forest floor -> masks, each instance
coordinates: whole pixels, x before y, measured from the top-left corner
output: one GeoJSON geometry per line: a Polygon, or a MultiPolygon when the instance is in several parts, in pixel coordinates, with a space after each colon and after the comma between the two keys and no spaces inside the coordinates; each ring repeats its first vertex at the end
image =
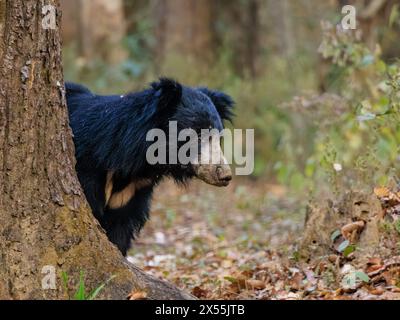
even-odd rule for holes
{"type": "MultiPolygon", "coordinates": [[[[194,182],[187,189],[178,187],[169,181],[160,185],[153,202],[151,219],[144,228],[130,253],[129,260],[149,273],[174,283],[181,288],[202,299],[400,299],[400,259],[393,255],[382,257],[378,255],[369,256],[360,263],[349,254],[345,256],[342,252],[335,251],[305,260],[300,258],[298,252],[298,244],[304,230],[304,221],[307,201],[288,197],[288,190],[281,186],[246,180],[234,183],[226,188],[215,188],[200,182],[194,182]]],[[[391,251],[397,250],[395,243],[391,251]]]]}

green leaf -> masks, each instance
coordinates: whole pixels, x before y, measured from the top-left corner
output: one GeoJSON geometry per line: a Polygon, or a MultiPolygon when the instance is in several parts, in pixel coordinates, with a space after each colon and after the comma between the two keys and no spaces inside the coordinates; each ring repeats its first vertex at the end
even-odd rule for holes
{"type": "Polygon", "coordinates": [[[356,271],[355,274],[357,278],[366,283],[368,283],[370,280],[369,276],[364,272],[362,271],[356,271]]]}
{"type": "Polygon", "coordinates": [[[229,276],[225,276],[224,279],[227,280],[232,283],[236,283],[237,281],[237,279],[233,277],[229,276]]]}
{"type": "Polygon", "coordinates": [[[333,242],[341,235],[341,231],[340,230],[336,230],[332,233],[331,237],[331,241],[333,242]]]}
{"type": "Polygon", "coordinates": [[[296,262],[300,261],[300,252],[298,251],[294,251],[292,256],[293,260],[297,261],[296,262]]]}
{"type": "Polygon", "coordinates": [[[78,289],[75,294],[74,297],[75,300],[85,300],[85,289],[84,278],[84,274],[82,270],[80,273],[79,285],[78,289]]]}
{"type": "Polygon", "coordinates": [[[344,249],[343,254],[346,257],[348,257],[351,253],[355,251],[356,247],[354,245],[350,245],[348,246],[344,249]]]}
{"type": "Polygon", "coordinates": [[[394,224],[395,228],[398,233],[400,233],[400,219],[397,219],[394,224]]]}
{"type": "Polygon", "coordinates": [[[347,240],[346,240],[342,242],[339,246],[337,250],[340,252],[342,252],[349,246],[350,242],[347,240]]]}

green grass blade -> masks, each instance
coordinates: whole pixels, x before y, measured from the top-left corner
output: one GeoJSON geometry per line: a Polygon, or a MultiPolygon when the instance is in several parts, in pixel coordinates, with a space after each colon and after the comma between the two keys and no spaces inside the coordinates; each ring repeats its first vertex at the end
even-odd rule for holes
{"type": "Polygon", "coordinates": [[[94,300],[97,296],[104,288],[110,281],[116,277],[115,275],[112,275],[108,280],[95,289],[88,295],[87,300],[94,300]]]}
{"type": "Polygon", "coordinates": [[[85,293],[84,275],[83,271],[80,272],[79,286],[77,291],[74,296],[74,299],[77,300],[86,300],[85,293]]]}
{"type": "Polygon", "coordinates": [[[61,276],[63,287],[63,288],[65,292],[68,297],[68,299],[70,299],[68,287],[69,280],[68,275],[65,271],[63,271],[61,272],[61,276]]]}

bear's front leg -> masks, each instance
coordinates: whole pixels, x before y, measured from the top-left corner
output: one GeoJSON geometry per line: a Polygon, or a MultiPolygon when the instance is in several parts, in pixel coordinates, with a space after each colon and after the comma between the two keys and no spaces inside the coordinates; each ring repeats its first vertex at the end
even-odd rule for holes
{"type": "Polygon", "coordinates": [[[124,256],[131,247],[131,242],[143,227],[149,216],[150,204],[153,188],[151,185],[135,191],[134,195],[127,201],[126,200],[127,195],[119,195],[123,198],[117,199],[110,196],[110,200],[105,209],[105,213],[100,222],[106,233],[110,241],[115,244],[124,256]]]}

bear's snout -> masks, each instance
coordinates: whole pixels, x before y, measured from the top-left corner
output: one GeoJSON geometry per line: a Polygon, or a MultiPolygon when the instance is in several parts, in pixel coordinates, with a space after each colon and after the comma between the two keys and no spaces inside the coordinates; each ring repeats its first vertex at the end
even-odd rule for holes
{"type": "Polygon", "coordinates": [[[218,166],[217,170],[217,174],[219,181],[227,183],[227,186],[229,183],[232,179],[232,175],[231,170],[229,165],[224,165],[222,166],[218,166]]]}
{"type": "Polygon", "coordinates": [[[205,182],[211,185],[218,186],[228,186],[230,181],[232,178],[231,167],[227,164],[220,164],[216,165],[212,164],[202,164],[194,166],[196,177],[205,182]]]}
{"type": "Polygon", "coordinates": [[[199,162],[194,164],[194,169],[196,177],[200,179],[209,184],[217,186],[227,186],[232,178],[232,174],[230,166],[221,149],[219,142],[219,138],[213,140],[212,139],[201,144],[201,151],[199,157],[199,162]]]}

